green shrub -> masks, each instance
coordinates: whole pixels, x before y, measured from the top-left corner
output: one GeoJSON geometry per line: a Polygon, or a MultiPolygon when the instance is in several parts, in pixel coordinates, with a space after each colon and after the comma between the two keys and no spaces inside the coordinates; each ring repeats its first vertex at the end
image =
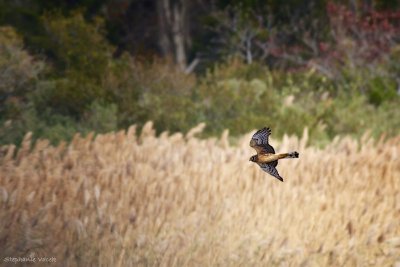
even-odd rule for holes
{"type": "Polygon", "coordinates": [[[49,68],[22,49],[22,42],[11,28],[0,33],[1,47],[5,52],[0,54],[0,69],[5,77],[0,82],[1,95],[0,128],[0,144],[20,142],[27,131],[32,131],[34,137],[48,138],[54,143],[64,140],[70,140],[77,131],[84,134],[94,131],[98,133],[112,131],[135,124],[140,126],[149,120],[153,121],[158,132],[167,130],[172,132],[179,131],[185,132],[200,122],[206,122],[205,135],[218,135],[227,127],[234,136],[265,126],[272,127],[276,138],[285,134],[301,135],[305,127],[309,128],[310,140],[316,144],[324,144],[338,134],[362,135],[369,129],[375,137],[382,134],[395,135],[400,130],[399,97],[396,92],[397,85],[392,78],[372,72],[367,69],[348,69],[348,75],[340,82],[332,80],[312,69],[287,72],[272,71],[257,63],[247,65],[236,59],[218,64],[201,76],[184,74],[170,62],[156,59],[149,61],[134,60],[130,55],[124,54],[118,58],[112,58],[110,52],[111,48],[97,29],[96,23],[88,23],[78,15],[68,18],[54,16],[49,23],[48,32],[53,36],[54,45],[65,40],[63,45],[66,55],[61,55],[61,50],[54,50],[64,64],[63,68],[49,68]],[[94,49],[83,59],[78,56],[94,49]],[[73,40],[76,35],[84,35],[81,40],[73,40]]]}
{"type": "Polygon", "coordinates": [[[102,103],[98,101],[94,101],[84,115],[81,121],[82,128],[99,133],[104,133],[118,130],[117,107],[115,104],[108,104],[102,103]]]}
{"type": "Polygon", "coordinates": [[[91,23],[86,22],[80,13],[77,13],[69,17],[64,17],[60,15],[48,15],[43,18],[43,22],[48,36],[46,46],[48,52],[57,66],[49,76],[47,81],[47,85],[51,82],[51,86],[45,86],[42,92],[38,92],[36,96],[39,109],[46,107],[51,107],[54,112],[67,116],[71,116],[79,120],[94,100],[98,99],[107,102],[110,96],[103,85],[105,75],[109,70],[112,59],[112,48],[108,43],[103,35],[102,28],[102,22],[96,20],[91,23]]]}
{"type": "Polygon", "coordinates": [[[0,116],[6,116],[15,117],[15,115],[21,112],[21,110],[26,103],[26,95],[33,90],[38,79],[44,68],[43,62],[34,58],[23,49],[23,44],[21,38],[12,27],[0,27],[0,116]]]}
{"type": "Polygon", "coordinates": [[[102,104],[96,101],[95,100],[90,107],[79,121],[69,116],[65,116],[60,114],[54,113],[49,109],[43,110],[39,114],[36,109],[31,107],[23,110],[17,120],[11,120],[3,121],[0,127],[0,144],[8,144],[10,143],[19,144],[22,140],[27,131],[33,132],[33,138],[45,138],[56,144],[57,143],[63,140],[68,141],[78,132],[85,135],[93,131],[97,133],[103,133],[117,130],[117,107],[113,104],[102,104]]]}
{"type": "Polygon", "coordinates": [[[276,115],[273,111],[277,109],[277,103],[278,95],[276,90],[272,88],[269,80],[262,80],[264,76],[268,78],[268,73],[266,69],[255,64],[248,67],[235,61],[226,64],[217,66],[214,70],[210,72],[200,81],[196,91],[196,98],[200,116],[206,122],[209,133],[216,134],[227,128],[229,128],[233,134],[237,134],[246,132],[250,129],[256,128],[262,125],[274,125],[276,115]],[[262,79],[254,78],[258,76],[262,79]]]}
{"type": "Polygon", "coordinates": [[[147,63],[132,60],[129,56],[126,55],[112,64],[111,71],[107,75],[107,82],[106,86],[113,96],[113,102],[117,104],[118,108],[119,127],[128,127],[133,124],[137,124],[141,125],[149,120],[153,121],[158,131],[166,130],[173,131],[187,131],[198,123],[193,97],[196,81],[194,75],[187,75],[183,73],[175,66],[168,62],[157,60],[147,63]]]}
{"type": "Polygon", "coordinates": [[[396,82],[391,79],[387,77],[379,77],[379,76],[373,78],[369,80],[368,93],[368,97],[369,103],[371,103],[377,106],[381,105],[382,103],[390,101],[396,98],[397,96],[396,92],[397,86],[396,82]]]}
{"type": "MultiPolygon", "coordinates": [[[[246,132],[267,125],[272,127],[277,135],[290,134],[301,135],[305,127],[309,128],[310,139],[319,144],[324,144],[338,134],[349,134],[358,137],[363,135],[365,131],[370,130],[376,136],[383,133],[394,134],[396,127],[399,131],[398,122],[394,115],[398,113],[395,103],[399,103],[399,98],[396,94],[392,80],[377,76],[363,80],[359,77],[354,81],[342,81],[338,83],[320,74],[312,69],[308,70],[292,72],[272,72],[256,64],[248,65],[243,64],[238,61],[230,61],[225,64],[220,64],[201,79],[197,88],[197,103],[201,120],[208,124],[207,131],[212,134],[219,134],[224,128],[229,128],[234,135],[246,132]],[[390,118],[382,124],[384,116],[390,118]],[[380,94],[374,96],[374,90],[380,94]],[[359,87],[364,84],[364,91],[359,87]]],[[[367,75],[361,71],[354,71],[351,75],[367,75]]]]}
{"type": "Polygon", "coordinates": [[[47,51],[53,60],[58,66],[60,71],[67,74],[70,72],[77,72],[83,75],[100,82],[104,74],[107,70],[108,65],[112,55],[113,47],[109,44],[104,35],[104,24],[101,19],[96,18],[91,22],[86,21],[81,13],[77,12],[70,16],[66,17],[59,14],[48,14],[43,17],[43,23],[46,30],[47,36],[45,44],[47,51]]]}

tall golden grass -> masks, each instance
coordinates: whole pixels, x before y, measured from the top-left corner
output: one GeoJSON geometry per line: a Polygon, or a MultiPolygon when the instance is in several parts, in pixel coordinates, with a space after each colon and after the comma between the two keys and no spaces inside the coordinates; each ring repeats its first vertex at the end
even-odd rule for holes
{"type": "Polygon", "coordinates": [[[200,125],[185,135],[164,133],[156,138],[150,122],[138,137],[133,126],[126,132],[84,137],[76,136],[71,143],[52,147],[47,140],[38,141],[32,149],[29,133],[18,152],[14,146],[2,147],[0,154],[0,255],[3,265],[5,257],[23,257],[31,255],[56,258],[57,265],[70,266],[297,266],[389,266],[400,263],[400,138],[375,141],[366,136],[359,142],[349,138],[336,139],[324,149],[307,146],[308,137],[306,131],[301,139],[285,136],[281,142],[271,140],[277,151],[297,150],[301,154],[299,160],[283,160],[277,167],[286,181],[282,183],[260,170],[258,166],[248,160],[254,152],[248,145],[251,133],[238,140],[236,145],[230,144],[227,131],[219,138],[202,140],[195,137],[204,125],[200,125]]]}

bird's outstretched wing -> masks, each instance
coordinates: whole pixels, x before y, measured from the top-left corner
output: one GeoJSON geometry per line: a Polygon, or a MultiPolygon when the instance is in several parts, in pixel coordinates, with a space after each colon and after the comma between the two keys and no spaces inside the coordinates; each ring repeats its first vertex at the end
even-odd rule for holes
{"type": "Polygon", "coordinates": [[[250,146],[255,149],[258,153],[275,153],[273,147],[269,145],[269,137],[271,134],[271,129],[266,127],[265,127],[260,130],[259,130],[253,135],[251,140],[250,142],[250,146]]]}
{"type": "Polygon", "coordinates": [[[279,174],[276,168],[270,163],[258,163],[262,170],[268,173],[273,176],[279,180],[283,182],[283,179],[279,174]]]}
{"type": "Polygon", "coordinates": [[[265,127],[259,130],[252,136],[252,140],[254,140],[256,145],[263,145],[268,144],[269,135],[271,134],[271,129],[265,127]]]}

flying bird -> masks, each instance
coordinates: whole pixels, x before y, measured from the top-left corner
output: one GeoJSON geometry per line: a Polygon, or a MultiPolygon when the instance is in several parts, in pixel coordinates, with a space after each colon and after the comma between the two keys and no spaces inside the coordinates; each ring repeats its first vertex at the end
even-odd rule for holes
{"type": "Polygon", "coordinates": [[[257,154],[250,157],[250,161],[257,163],[261,168],[264,171],[268,173],[283,182],[283,178],[279,174],[276,168],[279,159],[290,158],[299,158],[299,153],[295,151],[289,153],[275,154],[274,148],[270,145],[268,140],[271,133],[271,129],[265,127],[256,132],[252,137],[250,142],[250,146],[256,150],[257,154]]]}

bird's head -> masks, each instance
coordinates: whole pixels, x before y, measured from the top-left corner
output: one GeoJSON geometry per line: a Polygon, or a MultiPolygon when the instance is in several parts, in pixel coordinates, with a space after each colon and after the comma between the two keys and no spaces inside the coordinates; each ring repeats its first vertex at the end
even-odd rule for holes
{"type": "Polygon", "coordinates": [[[251,156],[249,160],[249,161],[256,162],[257,160],[257,155],[253,155],[255,156],[251,156]]]}
{"type": "Polygon", "coordinates": [[[253,138],[250,142],[250,146],[252,147],[257,145],[255,140],[253,138]]]}

